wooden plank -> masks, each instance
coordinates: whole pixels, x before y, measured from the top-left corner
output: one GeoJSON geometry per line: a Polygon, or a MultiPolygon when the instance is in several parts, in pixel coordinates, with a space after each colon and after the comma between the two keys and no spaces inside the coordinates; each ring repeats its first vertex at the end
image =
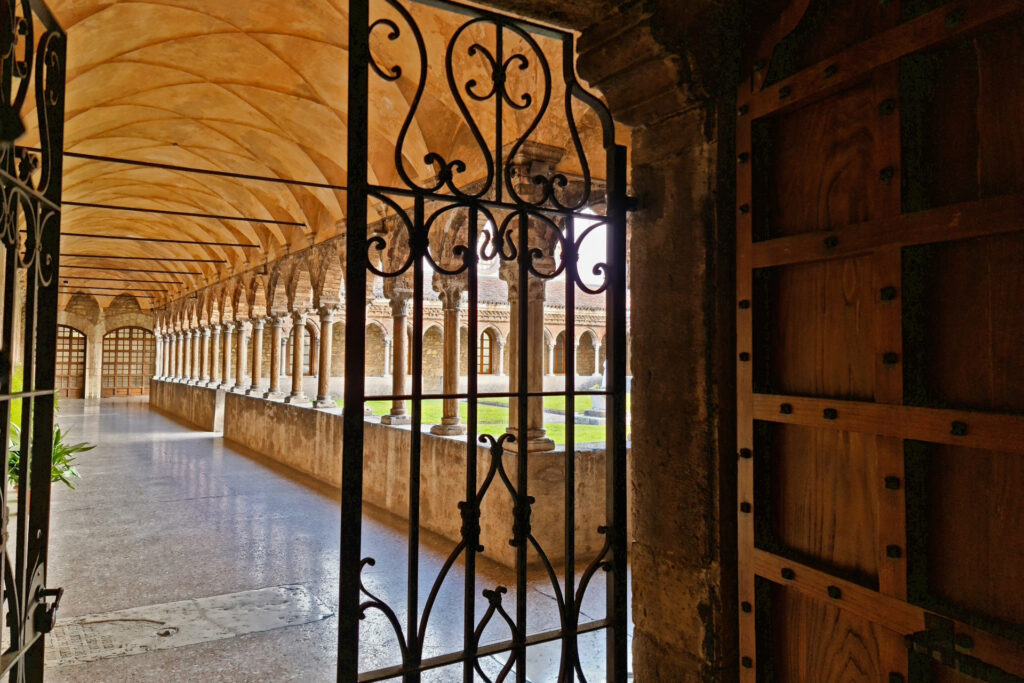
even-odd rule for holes
{"type": "MultiPolygon", "coordinates": [[[[753,560],[757,575],[793,589],[818,600],[852,612],[865,619],[884,625],[890,629],[906,636],[924,630],[926,610],[898,599],[844,580],[783,557],[758,549],[753,552],[753,560]],[[829,596],[829,587],[839,588],[839,600],[829,596]],[[792,570],[792,579],[782,578],[783,569],[792,570]]],[[[954,619],[955,633],[969,636],[973,641],[972,656],[992,664],[1016,676],[1024,676],[1024,650],[1012,641],[954,619]]]]}
{"type": "Polygon", "coordinates": [[[969,2],[951,3],[868,39],[832,58],[823,61],[773,85],[739,100],[740,107],[746,106],[745,115],[755,119],[779,112],[793,109],[811,100],[832,94],[863,78],[873,70],[902,57],[971,33],[1002,18],[1024,11],[1024,5],[1018,0],[973,0],[969,2]]]}
{"type": "Polygon", "coordinates": [[[1024,194],[1012,194],[956,204],[914,213],[851,224],[830,232],[825,236],[819,233],[805,233],[756,242],[752,248],[752,265],[755,269],[808,262],[845,258],[870,253],[882,249],[963,240],[1024,230],[1024,194]]]}
{"type": "Polygon", "coordinates": [[[753,400],[754,416],[756,420],[856,432],[945,444],[1024,455],[1024,416],[908,406],[783,395],[755,394],[753,400]],[[952,432],[960,430],[960,425],[954,427],[954,423],[961,423],[966,431],[962,436],[952,432]],[[828,410],[835,410],[835,417],[826,417],[828,410]]]}
{"type": "MultiPolygon", "coordinates": [[[[739,121],[736,129],[737,173],[737,243],[736,247],[737,347],[737,446],[739,450],[737,469],[737,503],[754,505],[754,443],[752,398],[753,394],[753,343],[752,324],[753,304],[752,269],[750,265],[750,254],[752,242],[752,211],[741,212],[738,207],[752,204],[752,142],[750,119],[739,121]]],[[[754,514],[750,512],[738,512],[737,544],[738,572],[740,681],[755,683],[757,670],[755,616],[755,575],[752,562],[752,554],[754,547],[754,514]]],[[[741,86],[739,97],[744,96],[748,86],[741,86]]]]}

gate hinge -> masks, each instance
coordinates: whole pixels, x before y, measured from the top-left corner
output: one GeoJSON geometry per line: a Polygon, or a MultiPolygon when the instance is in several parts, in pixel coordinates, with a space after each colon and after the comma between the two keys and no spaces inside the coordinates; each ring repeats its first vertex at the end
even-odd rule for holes
{"type": "Polygon", "coordinates": [[[906,636],[906,642],[908,649],[917,654],[925,656],[968,677],[993,683],[1024,683],[1024,678],[1006,672],[993,665],[968,654],[973,648],[973,641],[966,633],[957,634],[952,620],[926,612],[925,617],[926,629],[906,636]]]}
{"type": "Polygon", "coordinates": [[[50,633],[54,628],[56,621],[56,614],[65,589],[61,587],[54,589],[40,589],[37,598],[38,603],[34,615],[34,625],[37,632],[44,634],[50,633]],[[46,602],[48,598],[55,598],[51,604],[46,602]]]}

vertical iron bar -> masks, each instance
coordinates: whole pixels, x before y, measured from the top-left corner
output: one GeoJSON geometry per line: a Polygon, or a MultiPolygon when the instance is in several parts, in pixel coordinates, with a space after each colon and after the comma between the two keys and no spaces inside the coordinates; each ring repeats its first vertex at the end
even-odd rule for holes
{"type": "Polygon", "coordinates": [[[608,151],[607,193],[608,197],[607,258],[608,264],[606,302],[609,347],[606,359],[610,366],[609,379],[611,383],[610,400],[611,408],[607,421],[606,488],[606,508],[611,544],[611,569],[607,594],[607,616],[612,625],[608,632],[607,657],[607,675],[609,680],[619,681],[627,679],[627,586],[626,419],[626,176],[626,148],[620,145],[613,145],[608,151]]]}
{"type": "Polygon", "coordinates": [[[565,455],[564,510],[565,574],[565,630],[563,634],[562,675],[564,681],[573,682],[577,648],[575,598],[575,410],[575,285],[578,266],[575,245],[574,215],[568,211],[565,216],[566,247],[562,250],[565,267],[565,320],[566,356],[564,365],[565,377],[565,455]]]}
{"type": "MultiPolygon", "coordinates": [[[[466,504],[475,508],[477,484],[477,420],[478,416],[477,407],[478,379],[477,375],[478,333],[478,257],[479,253],[478,238],[478,212],[475,205],[469,208],[468,240],[469,252],[468,285],[468,326],[467,427],[466,504]]],[[[463,664],[463,683],[474,683],[475,642],[476,546],[467,543],[464,594],[464,649],[470,657],[463,664]]]]}
{"type": "MultiPolygon", "coordinates": [[[[413,299],[411,418],[408,539],[408,601],[407,608],[409,659],[406,665],[419,667],[422,654],[422,645],[418,637],[419,622],[418,614],[420,495],[420,460],[422,433],[422,411],[423,389],[422,383],[424,268],[426,238],[424,224],[424,197],[418,194],[414,201],[413,231],[410,240],[414,274],[413,299]]],[[[418,671],[407,674],[405,678],[407,683],[419,683],[420,675],[418,671]]]]}
{"type": "MultiPolygon", "coordinates": [[[[495,99],[495,193],[495,200],[499,203],[503,201],[504,164],[503,157],[503,92],[497,92],[495,99]]],[[[504,47],[503,40],[503,28],[500,24],[496,24],[496,56],[495,69],[503,68],[504,60],[503,51],[504,47]]],[[[498,83],[496,72],[495,83],[498,83]]]]}
{"type": "Polygon", "coordinates": [[[526,683],[526,660],[527,608],[526,600],[527,582],[527,539],[523,524],[528,493],[528,430],[529,394],[530,390],[528,369],[529,357],[529,274],[528,265],[530,261],[528,234],[529,226],[529,216],[525,208],[521,208],[519,214],[518,245],[519,318],[518,341],[518,374],[517,401],[519,405],[517,447],[516,522],[518,529],[515,535],[517,541],[515,567],[516,575],[516,625],[517,629],[515,650],[517,683],[526,683]]]}
{"type": "Polygon", "coordinates": [[[367,248],[366,244],[368,185],[367,167],[368,113],[369,17],[368,0],[349,0],[347,169],[348,173],[346,259],[346,328],[342,468],[341,529],[340,552],[338,650],[337,679],[343,683],[356,683],[358,676],[362,503],[362,479],[364,428],[363,411],[365,396],[365,343],[367,248]]]}

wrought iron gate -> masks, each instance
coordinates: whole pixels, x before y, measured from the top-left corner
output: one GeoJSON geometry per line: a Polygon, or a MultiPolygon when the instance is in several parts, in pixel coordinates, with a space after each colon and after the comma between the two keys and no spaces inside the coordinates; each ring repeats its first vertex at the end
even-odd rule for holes
{"type": "Polygon", "coordinates": [[[3,467],[6,485],[11,449],[24,456],[16,459],[19,488],[17,524],[13,539],[9,534],[6,486],[0,486],[3,609],[6,618],[0,672],[12,681],[43,680],[44,634],[51,630],[62,591],[46,589],[47,550],[50,497],[50,465],[53,430],[64,105],[66,36],[42,0],[4,0],[0,5],[0,52],[2,100],[0,104],[0,186],[3,192],[2,236],[5,255],[3,270],[2,334],[0,353],[0,424],[4,424],[3,467]],[[28,128],[38,130],[38,149],[15,147],[13,143],[28,128]],[[37,125],[25,126],[21,115],[34,111],[37,125]],[[23,387],[15,384],[20,375],[23,387]]]}
{"type": "MultiPolygon", "coordinates": [[[[614,125],[605,106],[581,87],[574,74],[575,41],[571,33],[449,2],[430,1],[431,24],[416,20],[425,4],[382,0],[350,2],[346,309],[347,313],[338,680],[419,680],[426,671],[470,680],[528,680],[527,648],[543,643],[560,643],[559,681],[586,680],[577,649],[580,634],[606,632],[604,679],[625,681],[627,668],[626,459],[626,203],[625,148],[615,144],[614,125]],[[480,332],[479,267],[500,261],[510,292],[516,292],[510,392],[481,393],[476,364],[469,362],[466,391],[448,386],[431,398],[469,402],[464,470],[450,474],[464,478],[464,500],[450,502],[450,515],[461,522],[461,536],[436,577],[421,576],[420,551],[422,404],[424,397],[423,304],[428,278],[459,279],[468,299],[468,358],[477,359],[480,332]],[[412,404],[408,459],[408,556],[367,558],[361,540],[364,475],[365,325],[367,282],[382,277],[388,290],[405,288],[412,303],[411,389],[380,398],[412,404]],[[529,469],[543,396],[563,396],[569,416],[581,395],[601,396],[608,400],[603,519],[577,519],[575,458],[562,456],[564,487],[560,492],[563,566],[533,533],[539,501],[531,495],[529,469]],[[565,351],[565,385],[560,391],[546,393],[534,374],[544,352],[529,289],[549,287],[564,281],[566,338],[575,339],[575,302],[579,292],[606,298],[607,386],[600,390],[576,391],[574,345],[565,351]],[[505,505],[506,539],[514,549],[514,586],[477,587],[477,561],[481,552],[481,507],[505,505]],[[385,87],[401,89],[410,105],[390,150],[376,149],[370,131],[379,113],[372,94],[385,87]],[[360,621],[382,617],[394,633],[394,664],[360,666],[360,621]],[[530,577],[541,577],[558,602],[557,627],[539,628],[528,622],[527,588],[530,577]],[[406,596],[377,595],[365,589],[360,578],[365,567],[377,563],[408,573],[406,596]],[[557,128],[578,172],[571,174],[530,162],[530,150],[546,153],[536,134],[557,128]],[[437,596],[456,565],[463,577],[461,625],[430,618],[437,596]],[[504,433],[479,433],[477,400],[508,398],[511,427],[504,433]],[[593,269],[602,282],[597,286],[578,272],[579,249],[600,227],[607,236],[607,259],[593,269]],[[601,570],[607,573],[605,618],[581,623],[581,602],[601,570]],[[598,528],[605,537],[602,550],[579,568],[575,556],[577,528],[598,528]],[[424,101],[445,97],[461,115],[458,121],[421,120],[424,101]],[[452,139],[468,140],[468,155],[448,156],[430,145],[447,125],[452,139]],[[440,654],[425,653],[425,644],[438,629],[458,632],[457,645],[440,654]],[[483,654],[505,656],[499,671],[487,674],[479,664],[483,654]],[[484,644],[482,634],[499,623],[507,636],[484,644]],[[421,135],[425,154],[410,140],[421,135]],[[381,168],[381,159],[393,160],[393,167],[381,168]]],[[[576,453],[572,425],[566,428],[565,454],[576,453]]],[[[396,374],[401,374],[401,337],[395,333],[396,374]]]]}

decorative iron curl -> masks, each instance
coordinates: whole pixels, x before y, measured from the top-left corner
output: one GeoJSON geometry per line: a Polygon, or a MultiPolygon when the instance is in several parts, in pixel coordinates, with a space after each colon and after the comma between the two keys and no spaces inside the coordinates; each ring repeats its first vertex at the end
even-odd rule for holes
{"type": "Polygon", "coordinates": [[[360,563],[360,591],[370,599],[360,603],[359,607],[361,620],[365,619],[367,612],[371,609],[376,609],[382,613],[389,622],[395,633],[400,647],[403,665],[407,664],[409,651],[400,622],[396,614],[386,603],[365,587],[362,576],[362,570],[367,566],[374,566],[377,562],[371,557],[366,557],[360,563]]]}
{"type": "MultiPolygon", "coordinates": [[[[486,611],[474,632],[473,643],[474,652],[478,650],[480,641],[486,628],[495,613],[499,614],[505,622],[514,638],[517,631],[514,621],[504,608],[502,604],[502,595],[507,594],[508,590],[505,586],[498,585],[494,590],[483,590],[482,595],[489,603],[486,611]]],[[[474,662],[474,668],[487,683],[500,683],[505,680],[510,672],[515,660],[510,656],[497,677],[493,682],[481,668],[478,659],[474,662]]]]}
{"type": "Polygon", "coordinates": [[[510,220],[518,214],[509,213],[499,222],[492,223],[496,226],[493,235],[485,228],[484,233],[487,237],[481,247],[481,259],[490,261],[496,257],[503,261],[514,261],[518,255],[518,248],[511,234],[513,227],[510,220]]]}
{"type": "MultiPolygon", "coordinates": [[[[592,269],[592,273],[596,276],[602,277],[604,281],[596,288],[592,288],[583,281],[577,268],[574,276],[576,283],[584,292],[594,295],[600,294],[607,290],[610,269],[607,263],[603,262],[597,262],[592,269]]],[[[582,244],[589,235],[596,229],[603,226],[608,226],[608,220],[596,222],[583,231],[574,241],[574,258],[577,262],[582,244]]]]}
{"type": "MultiPolygon", "coordinates": [[[[386,71],[380,66],[374,57],[371,52],[369,56],[369,64],[375,73],[381,78],[387,81],[392,82],[398,80],[402,74],[402,68],[398,65],[394,65],[386,71]]],[[[369,28],[368,33],[372,35],[377,28],[382,26],[391,29],[387,35],[387,39],[391,41],[395,41],[401,36],[401,32],[397,24],[390,19],[382,18],[372,23],[369,28]]]]}
{"type": "MultiPolygon", "coordinates": [[[[466,244],[455,244],[450,247],[450,254],[454,259],[445,259],[446,254],[442,252],[435,255],[429,247],[429,238],[431,230],[441,217],[450,212],[462,209],[468,211],[475,208],[479,214],[483,215],[485,226],[488,221],[494,223],[494,217],[486,207],[465,202],[458,202],[446,205],[431,214],[426,220],[424,229],[427,236],[428,247],[426,253],[427,260],[438,273],[450,276],[458,275],[466,271],[472,263],[475,249],[466,244]],[[455,262],[459,264],[454,270],[441,265],[442,262],[455,262]]],[[[485,228],[480,231],[478,227],[478,233],[489,235],[489,231],[485,228]]],[[[443,240],[444,234],[450,234],[446,230],[442,235],[442,250],[446,246],[443,240]]]]}
{"type": "Polygon", "coordinates": [[[516,191],[513,181],[513,168],[515,160],[519,152],[536,129],[547,112],[552,90],[552,80],[550,67],[539,45],[531,35],[514,24],[510,24],[506,27],[523,40],[534,54],[540,67],[543,78],[542,85],[543,94],[537,112],[525,130],[512,146],[505,162],[504,175],[504,183],[509,195],[517,204],[529,206],[540,206],[526,200],[516,191]]]}
{"type": "Polygon", "coordinates": [[[1,106],[5,109],[0,116],[0,127],[7,142],[11,142],[25,130],[19,115],[26,99],[30,85],[30,76],[34,58],[35,43],[33,15],[30,0],[9,0],[4,3],[7,9],[0,32],[0,67],[4,74],[3,93],[4,101],[1,106]],[[17,79],[19,83],[12,99],[13,84],[10,79],[17,79]],[[19,44],[23,45],[23,54],[21,59],[17,58],[19,44]]]}
{"type": "Polygon", "coordinates": [[[558,277],[565,269],[566,240],[559,226],[549,217],[540,212],[520,211],[507,214],[497,232],[502,238],[502,245],[507,244],[510,253],[508,257],[502,254],[502,260],[513,260],[517,258],[518,252],[516,245],[517,239],[512,239],[511,231],[521,229],[521,221],[513,223],[514,219],[526,218],[527,232],[538,222],[547,226],[561,247],[561,255],[556,262],[554,271],[548,272],[542,272],[537,268],[536,263],[549,256],[554,260],[555,249],[556,245],[552,245],[550,254],[545,254],[544,250],[537,247],[529,248],[526,255],[528,272],[541,279],[549,280],[558,277]]]}
{"type": "Polygon", "coordinates": [[[409,241],[409,252],[407,258],[397,269],[390,271],[383,268],[378,269],[369,257],[371,250],[375,249],[379,252],[384,252],[389,245],[388,239],[380,235],[369,236],[366,243],[367,255],[367,270],[381,277],[388,278],[400,276],[411,267],[416,257],[416,238],[414,226],[406,211],[393,200],[386,195],[376,192],[370,192],[369,196],[379,199],[395,211],[396,216],[400,218],[399,225],[404,227],[409,241]]]}

